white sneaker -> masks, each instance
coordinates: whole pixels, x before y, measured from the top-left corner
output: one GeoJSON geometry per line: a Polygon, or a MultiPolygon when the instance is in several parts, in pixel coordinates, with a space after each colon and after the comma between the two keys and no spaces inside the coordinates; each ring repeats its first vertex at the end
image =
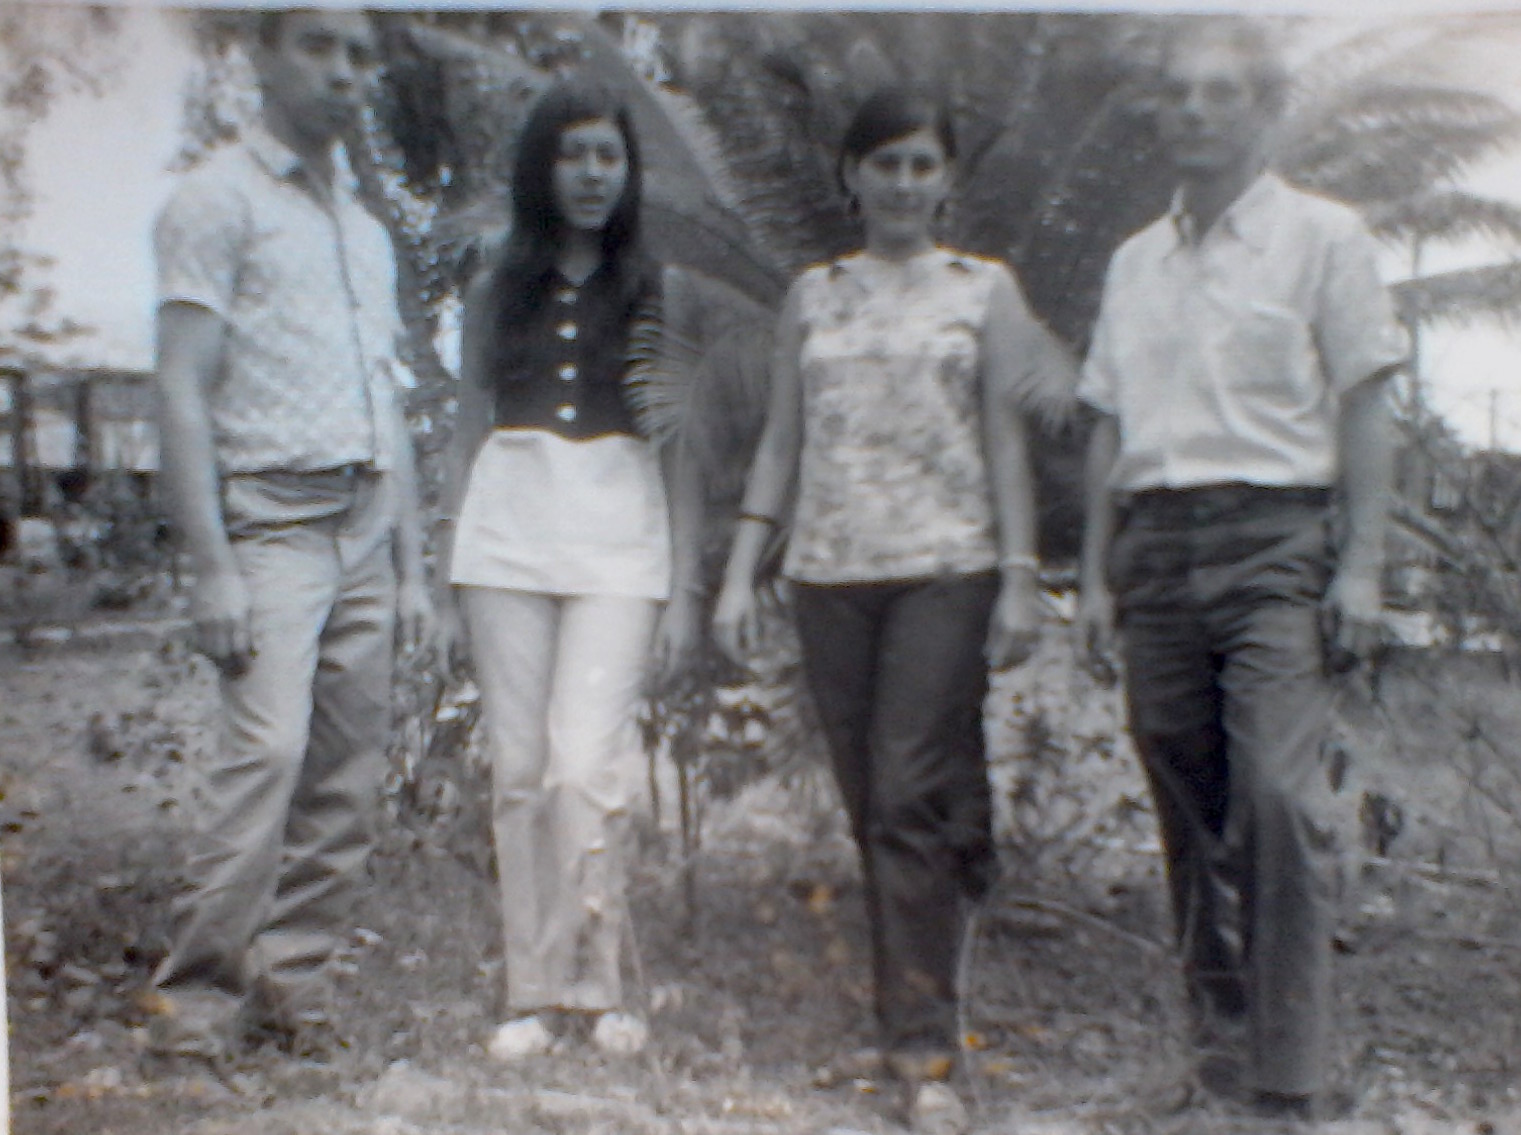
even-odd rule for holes
{"type": "Polygon", "coordinates": [[[631,1056],[642,1052],[648,1041],[649,1032],[647,1024],[637,1016],[619,1011],[609,1011],[600,1015],[593,1030],[592,1041],[599,1050],[608,1056],[631,1056]]]}
{"type": "Polygon", "coordinates": [[[958,1096],[947,1084],[937,1081],[927,1081],[917,1086],[909,1112],[910,1128],[917,1135],[965,1135],[971,1128],[968,1112],[958,1096]]]}
{"type": "Polygon", "coordinates": [[[547,1052],[552,1047],[555,1038],[539,1017],[533,1015],[514,1019],[498,1026],[488,1043],[487,1050],[492,1058],[502,1062],[511,1062],[547,1052]]]}

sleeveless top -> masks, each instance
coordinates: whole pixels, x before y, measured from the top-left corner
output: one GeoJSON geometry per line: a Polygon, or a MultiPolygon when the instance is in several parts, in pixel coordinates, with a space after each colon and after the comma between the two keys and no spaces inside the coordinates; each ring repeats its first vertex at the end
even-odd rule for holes
{"type": "Polygon", "coordinates": [[[783,567],[784,575],[800,582],[823,584],[909,579],[993,570],[999,558],[994,512],[982,440],[981,339],[994,286],[1009,270],[997,262],[936,247],[903,263],[887,262],[863,252],[806,270],[795,283],[802,328],[799,362],[804,421],[796,515],[783,567]]]}

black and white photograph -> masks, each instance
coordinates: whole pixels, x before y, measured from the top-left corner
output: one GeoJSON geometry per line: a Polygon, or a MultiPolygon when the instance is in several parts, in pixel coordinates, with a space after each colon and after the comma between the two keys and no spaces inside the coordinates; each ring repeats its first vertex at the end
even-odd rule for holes
{"type": "Polygon", "coordinates": [[[1521,4],[1269,2],[917,6],[683,3],[639,9],[319,0],[311,6],[9,0],[0,9],[0,1126],[4,1135],[1509,1135],[1521,1127],[1521,4]]]}

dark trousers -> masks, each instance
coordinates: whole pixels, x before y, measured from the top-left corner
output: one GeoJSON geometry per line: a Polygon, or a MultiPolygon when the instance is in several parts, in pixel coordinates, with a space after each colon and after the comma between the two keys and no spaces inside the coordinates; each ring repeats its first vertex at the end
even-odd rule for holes
{"type": "Polygon", "coordinates": [[[988,682],[983,646],[999,583],[992,573],[910,581],[796,588],[796,612],[806,672],[862,861],[872,946],[878,1017],[888,1051],[955,1051],[955,970],[962,936],[962,896],[982,897],[995,871],[982,713],[988,682]]]}
{"type": "Polygon", "coordinates": [[[1125,659],[1131,731],[1151,786],[1163,840],[1177,932],[1193,997],[1209,1010],[1249,1014],[1252,1086],[1263,1091],[1309,1095],[1320,1087],[1326,1063],[1335,864],[1331,839],[1323,821],[1328,782],[1320,762],[1330,708],[1319,611],[1332,566],[1325,505],[1290,494],[1259,490],[1231,497],[1169,495],[1186,507],[1134,507],[1116,534],[1109,565],[1125,659]],[[1215,499],[1233,507],[1192,509],[1215,499]]]}

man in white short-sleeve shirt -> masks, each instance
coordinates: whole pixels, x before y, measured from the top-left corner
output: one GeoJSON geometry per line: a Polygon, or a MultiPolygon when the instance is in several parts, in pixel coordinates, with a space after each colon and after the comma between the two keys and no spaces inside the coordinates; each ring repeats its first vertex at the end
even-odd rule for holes
{"type": "Polygon", "coordinates": [[[374,31],[361,13],[313,10],[263,14],[253,54],[262,96],[261,120],[186,176],[159,217],[154,236],[159,285],[158,374],[162,397],[163,475],[170,512],[195,567],[192,607],[199,647],[220,670],[224,730],[209,767],[168,955],[156,971],[151,1042],[158,1052],[209,1058],[225,1056],[250,1026],[276,1029],[287,1040],[319,1037],[330,1023],[327,961],[343,936],[353,883],[366,858],[385,768],[395,630],[418,637],[430,612],[421,563],[411,443],[397,404],[395,267],[387,232],[364,209],[340,173],[335,144],[356,113],[375,60],[374,31]]]}
{"type": "Polygon", "coordinates": [[[1176,929],[1202,1040],[1244,1037],[1244,1083],[1254,1112],[1310,1116],[1324,1098],[1336,865],[1323,812],[1328,783],[1320,759],[1330,710],[1327,673],[1370,651],[1377,637],[1384,536],[1392,478],[1393,431],[1386,379],[1405,361],[1408,345],[1377,274],[1374,241],[1351,209],[1292,187],[1264,169],[1263,143],[1280,109],[1287,77],[1260,30],[1239,21],[1193,23],[1169,48],[1158,112],[1158,129],[1181,184],[1170,212],[1126,242],[1113,257],[1079,394],[1099,414],[1089,448],[1080,620],[1091,650],[1102,655],[1117,630],[1125,669],[1131,731],[1150,783],[1166,852],[1176,929]]]}

